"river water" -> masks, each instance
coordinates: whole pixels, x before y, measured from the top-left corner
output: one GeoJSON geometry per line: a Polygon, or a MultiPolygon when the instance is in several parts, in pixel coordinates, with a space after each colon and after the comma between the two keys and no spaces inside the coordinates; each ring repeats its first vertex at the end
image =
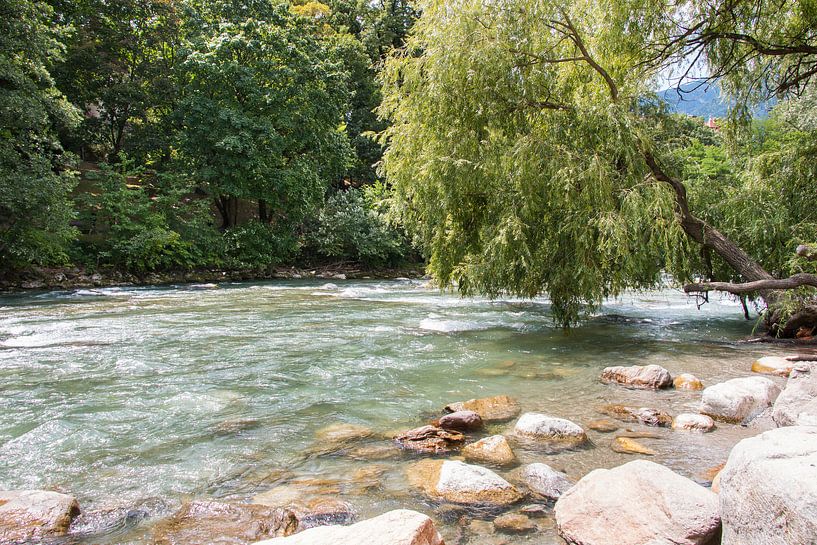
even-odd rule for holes
{"type": "MultiPolygon", "coordinates": [[[[75,494],[87,514],[121,508],[138,513],[103,530],[87,522],[89,537],[70,541],[84,543],[150,543],[152,524],[187,500],[201,497],[244,502],[274,486],[291,483],[319,484],[312,492],[337,496],[353,505],[361,519],[403,506],[435,516],[448,543],[560,543],[550,517],[536,519],[541,531],[528,536],[478,536],[439,506],[422,499],[405,481],[405,468],[417,458],[385,455],[389,440],[369,439],[371,456],[329,450],[314,438],[319,429],[340,423],[364,426],[384,437],[424,424],[450,402],[504,393],[519,399],[524,411],[545,412],[584,424],[601,416],[597,407],[610,402],[656,407],[674,414],[695,410],[701,393],[678,391],[644,392],[600,384],[597,377],[604,366],[658,363],[674,373],[691,372],[708,384],[748,374],[753,359],[771,349],[737,342],[753,330],[734,301],[716,299],[701,308],[677,290],[634,294],[606,303],[599,314],[567,334],[551,323],[547,301],[463,299],[424,287],[420,281],[287,281],[223,284],[218,289],[196,290],[189,286],[103,289],[2,296],[0,304],[0,489],[45,488],[75,494]],[[368,485],[360,486],[353,476],[370,469],[368,485]]],[[[724,461],[733,443],[759,430],[724,424],[708,435],[657,430],[658,438],[638,440],[659,453],[651,458],[703,483],[705,470],[724,461]]],[[[521,462],[544,461],[577,479],[595,467],[614,467],[634,457],[610,451],[611,435],[590,431],[591,447],[554,454],[517,447],[521,462]]],[[[512,422],[489,428],[492,433],[511,432],[512,422]]],[[[515,471],[496,470],[512,480],[515,471]]]]}

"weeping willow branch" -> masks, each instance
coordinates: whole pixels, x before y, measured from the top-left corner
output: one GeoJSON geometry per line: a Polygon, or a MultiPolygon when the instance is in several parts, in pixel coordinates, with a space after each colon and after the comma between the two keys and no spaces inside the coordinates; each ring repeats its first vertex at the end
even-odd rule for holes
{"type": "Polygon", "coordinates": [[[710,291],[724,291],[736,295],[742,295],[767,290],[784,290],[807,286],[817,287],[817,274],[802,273],[798,273],[787,278],[781,279],[772,278],[743,283],[715,282],[704,282],[688,284],[684,286],[685,293],[698,293],[710,291]]]}

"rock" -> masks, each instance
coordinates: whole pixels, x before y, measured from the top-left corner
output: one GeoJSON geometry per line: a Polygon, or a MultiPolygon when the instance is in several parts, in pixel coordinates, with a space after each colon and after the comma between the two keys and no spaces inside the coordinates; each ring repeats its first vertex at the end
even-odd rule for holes
{"type": "Polygon", "coordinates": [[[678,430],[691,430],[696,431],[709,432],[715,429],[715,421],[710,417],[702,414],[684,413],[677,416],[673,419],[672,428],[678,430]]]}
{"type": "Polygon", "coordinates": [[[38,490],[15,490],[13,491],[0,491],[0,543],[14,543],[34,541],[39,542],[44,538],[63,535],[67,533],[72,520],[80,513],[79,504],[73,496],[50,491],[38,490]]]}
{"type": "Polygon", "coordinates": [[[261,505],[222,503],[211,501],[193,501],[185,505],[173,516],[158,523],[154,528],[154,545],[186,545],[198,543],[221,545],[249,544],[267,538],[292,535],[298,528],[298,521],[293,513],[285,509],[261,505]]]}
{"type": "Polygon", "coordinates": [[[597,431],[603,433],[608,433],[616,431],[620,428],[615,422],[607,419],[597,419],[591,421],[587,423],[587,427],[592,430],[597,431]]]}
{"type": "Polygon", "coordinates": [[[664,368],[654,364],[643,366],[631,366],[627,367],[623,366],[608,367],[603,370],[601,376],[602,382],[619,384],[633,388],[646,389],[657,389],[666,388],[672,385],[672,378],[669,372],[664,368]]]}
{"type": "Polygon", "coordinates": [[[536,529],[536,527],[529,517],[523,514],[515,513],[507,513],[494,519],[493,524],[495,529],[500,532],[509,533],[523,533],[532,531],[536,529]]]}
{"type": "Polygon", "coordinates": [[[514,431],[519,436],[549,443],[556,443],[574,446],[584,443],[588,438],[581,427],[571,421],[539,413],[525,413],[520,417],[515,426],[514,431]]]}
{"type": "Polygon", "coordinates": [[[488,469],[478,466],[466,464],[458,461],[424,460],[410,465],[407,471],[409,482],[430,498],[460,504],[498,506],[509,505],[522,499],[523,495],[512,485],[488,469]]]}
{"type": "Polygon", "coordinates": [[[803,362],[796,365],[792,371],[785,388],[774,403],[772,414],[772,418],[778,426],[805,425],[817,425],[817,362],[803,362]]]}
{"type": "Polygon", "coordinates": [[[573,484],[564,473],[556,470],[544,463],[535,463],[524,466],[520,471],[520,477],[530,490],[535,493],[548,499],[556,499],[569,489],[573,484]]]}
{"type": "Polygon", "coordinates": [[[669,427],[672,425],[672,417],[667,413],[657,409],[651,408],[638,408],[619,405],[606,405],[600,409],[601,412],[620,420],[627,421],[636,422],[650,426],[669,427]]]}
{"type": "Polygon", "coordinates": [[[333,445],[338,445],[361,440],[371,437],[374,432],[369,428],[353,424],[341,423],[335,423],[319,430],[314,434],[317,442],[323,444],[329,443],[333,445]]]}
{"type": "Polygon", "coordinates": [[[633,439],[625,437],[616,437],[611,444],[611,448],[614,452],[629,454],[638,454],[649,455],[651,456],[657,454],[655,451],[645,446],[633,439]]]}
{"type": "Polygon", "coordinates": [[[720,502],[723,521],[723,545],[776,545],[813,544],[817,535],[817,427],[795,426],[775,429],[741,441],[732,450],[720,477],[720,502]]]}
{"type": "Polygon", "coordinates": [[[506,438],[502,435],[493,435],[467,445],[463,448],[462,453],[467,461],[471,461],[482,462],[502,466],[513,465],[518,461],[506,438]]]}
{"type": "Polygon", "coordinates": [[[751,369],[753,372],[788,377],[791,372],[794,365],[794,362],[782,357],[774,356],[766,356],[760,358],[753,363],[751,369]]]}
{"type": "Polygon", "coordinates": [[[292,536],[262,541],[255,545],[420,545],[444,545],[443,540],[429,517],[419,512],[403,509],[399,509],[349,526],[322,526],[306,530],[292,536]]]}
{"type": "Polygon", "coordinates": [[[408,450],[425,453],[447,453],[457,448],[465,441],[465,437],[459,432],[450,432],[430,425],[410,430],[394,438],[395,442],[402,448],[408,450]]]}
{"type": "Polygon", "coordinates": [[[345,453],[351,458],[366,461],[377,460],[385,460],[398,458],[402,455],[399,450],[394,448],[393,443],[375,443],[377,444],[364,445],[350,449],[345,453]]]}
{"type": "Polygon", "coordinates": [[[444,415],[439,420],[438,426],[446,430],[463,431],[473,431],[482,428],[483,424],[482,420],[479,414],[473,411],[467,410],[463,410],[444,415]]]}
{"type": "Polygon", "coordinates": [[[698,378],[691,374],[687,373],[683,373],[673,378],[673,385],[675,389],[696,390],[703,390],[703,383],[698,378]]]}
{"type": "Polygon", "coordinates": [[[719,494],[720,492],[720,487],[721,471],[719,471],[713,478],[711,482],[711,488],[712,492],[719,494]]]}
{"type": "Polygon", "coordinates": [[[491,397],[478,399],[473,399],[462,402],[456,402],[448,405],[443,409],[447,412],[454,412],[468,410],[478,413],[485,423],[509,421],[520,414],[521,410],[518,402],[514,399],[505,395],[500,395],[491,397]]]}
{"type": "Polygon", "coordinates": [[[596,469],[585,476],[573,487],[560,497],[555,506],[556,521],[559,532],[568,542],[580,545],[704,545],[719,531],[720,521],[717,495],[703,487],[663,466],[644,460],[636,460],[612,469],[596,469]]]}
{"type": "Polygon", "coordinates": [[[299,530],[320,526],[334,524],[348,525],[355,521],[357,517],[357,513],[353,506],[349,503],[332,497],[325,497],[288,504],[286,508],[294,513],[298,521],[298,526],[299,530]]]}
{"type": "Polygon", "coordinates": [[[736,423],[746,423],[772,404],[780,393],[780,388],[768,378],[755,376],[734,379],[708,387],[703,392],[699,412],[707,415],[717,420],[736,423]]]}
{"type": "Polygon", "coordinates": [[[520,512],[530,517],[545,517],[550,513],[547,507],[541,504],[530,504],[520,508],[520,512]]]}

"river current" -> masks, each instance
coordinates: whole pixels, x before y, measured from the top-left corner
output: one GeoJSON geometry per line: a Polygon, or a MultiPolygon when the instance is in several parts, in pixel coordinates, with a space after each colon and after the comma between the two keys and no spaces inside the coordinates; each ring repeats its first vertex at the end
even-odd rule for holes
{"type": "MultiPolygon", "coordinates": [[[[600,384],[598,377],[603,366],[658,363],[675,373],[692,372],[707,385],[747,374],[754,358],[770,352],[770,348],[738,342],[753,331],[736,301],[714,299],[700,308],[679,291],[636,293],[606,303],[598,314],[567,334],[551,322],[548,301],[465,299],[428,288],[417,281],[303,281],[221,284],[218,289],[199,290],[189,286],[99,289],[2,296],[0,300],[0,489],[52,489],[74,494],[87,514],[121,508],[139,514],[109,528],[85,528],[88,537],[69,542],[150,544],[152,524],[190,498],[245,502],[274,486],[301,481],[327,484],[331,494],[350,503],[361,519],[403,506],[435,516],[447,543],[560,543],[550,517],[535,520],[541,531],[524,536],[472,537],[442,508],[427,501],[407,485],[404,468],[418,458],[399,454],[386,460],[329,451],[314,438],[321,428],[340,423],[367,427],[383,438],[428,422],[449,402],[501,394],[517,397],[524,411],[545,412],[583,424],[600,417],[600,405],[617,403],[660,408],[673,414],[695,411],[701,392],[674,391],[647,392],[600,384]],[[368,467],[376,483],[357,487],[350,476],[368,467]]],[[[648,429],[658,436],[638,440],[658,452],[652,459],[704,484],[706,469],[724,462],[731,446],[759,430],[720,423],[715,433],[703,434],[648,429]]],[[[635,458],[609,450],[612,435],[589,431],[591,447],[551,454],[516,447],[521,463],[544,461],[577,479],[596,467],[612,467],[635,458]]],[[[512,423],[491,426],[490,433],[511,433],[512,423]]],[[[368,444],[381,454],[388,440],[368,444]]],[[[496,470],[511,480],[515,470],[496,470]]],[[[621,424],[640,432],[647,428],[621,424]]]]}

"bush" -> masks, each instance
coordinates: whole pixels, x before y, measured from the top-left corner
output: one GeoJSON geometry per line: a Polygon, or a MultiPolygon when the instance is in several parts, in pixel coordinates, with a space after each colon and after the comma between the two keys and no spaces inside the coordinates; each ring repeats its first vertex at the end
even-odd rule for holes
{"type": "Polygon", "coordinates": [[[234,269],[258,269],[270,267],[290,259],[296,254],[298,247],[297,239],[290,233],[278,233],[273,226],[257,221],[252,221],[244,225],[227,230],[223,236],[224,243],[225,263],[227,267],[234,269]]]}

